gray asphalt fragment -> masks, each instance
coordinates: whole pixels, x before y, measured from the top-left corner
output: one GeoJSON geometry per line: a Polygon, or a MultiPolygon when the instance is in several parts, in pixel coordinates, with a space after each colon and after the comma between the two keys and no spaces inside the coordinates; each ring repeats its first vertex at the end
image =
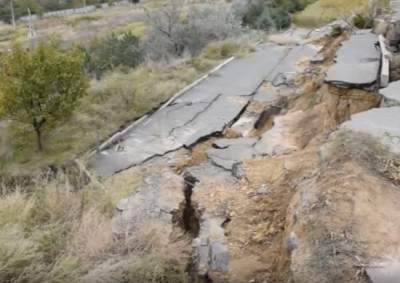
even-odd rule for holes
{"type": "Polygon", "coordinates": [[[326,82],[338,85],[352,87],[369,87],[375,84],[377,80],[380,66],[380,52],[376,44],[378,40],[377,36],[368,31],[359,31],[349,37],[351,38],[344,42],[337,54],[336,63],[329,69],[325,80],[326,82]]]}
{"type": "Polygon", "coordinates": [[[257,141],[257,139],[243,138],[241,139],[223,140],[218,142],[215,146],[219,148],[213,148],[209,149],[206,153],[207,157],[212,161],[212,163],[224,169],[231,171],[235,164],[239,163],[245,160],[253,158],[257,154],[253,147],[257,141]]]}
{"type": "Polygon", "coordinates": [[[352,116],[350,120],[342,124],[340,128],[350,130],[357,132],[368,134],[380,140],[380,142],[389,147],[389,149],[396,153],[400,153],[400,123],[398,122],[400,119],[400,107],[391,107],[387,108],[378,108],[369,110],[365,112],[359,113],[352,116]]]}
{"type": "Polygon", "coordinates": [[[382,97],[382,107],[400,106],[400,81],[396,81],[391,83],[390,83],[388,87],[381,89],[379,92],[382,97]]]}

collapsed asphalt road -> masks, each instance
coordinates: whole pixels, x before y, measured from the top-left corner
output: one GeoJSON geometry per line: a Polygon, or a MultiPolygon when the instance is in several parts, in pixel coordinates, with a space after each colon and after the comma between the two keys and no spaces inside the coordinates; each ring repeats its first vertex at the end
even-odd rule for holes
{"type": "Polygon", "coordinates": [[[149,117],[143,120],[121,137],[117,146],[108,148],[92,156],[89,161],[89,166],[102,176],[107,177],[130,167],[140,164],[157,156],[161,156],[169,152],[174,151],[182,147],[190,147],[201,139],[221,132],[241,114],[248,104],[261,84],[265,81],[272,81],[280,74],[286,74],[294,71],[295,65],[302,58],[314,56],[318,50],[312,45],[301,45],[292,47],[272,44],[258,46],[256,51],[247,57],[236,59],[213,74],[207,79],[189,90],[166,107],[161,109],[149,117]]]}

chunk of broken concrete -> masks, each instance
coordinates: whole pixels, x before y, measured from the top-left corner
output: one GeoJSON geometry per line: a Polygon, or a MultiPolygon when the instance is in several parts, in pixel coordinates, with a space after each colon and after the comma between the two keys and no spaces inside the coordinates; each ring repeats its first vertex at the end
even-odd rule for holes
{"type": "Polygon", "coordinates": [[[325,61],[325,57],[323,53],[319,53],[315,55],[310,61],[311,64],[323,64],[325,61]]]}
{"type": "Polygon", "coordinates": [[[252,158],[256,153],[253,147],[256,143],[258,139],[250,138],[240,138],[238,139],[224,139],[220,140],[215,143],[215,148],[209,149],[206,153],[207,157],[216,165],[230,171],[232,170],[234,165],[248,159],[252,158]]]}
{"type": "Polygon", "coordinates": [[[385,107],[400,106],[400,81],[396,81],[389,84],[389,86],[385,88],[380,90],[379,92],[382,97],[381,107],[385,107]]]}
{"type": "Polygon", "coordinates": [[[326,82],[340,86],[347,87],[352,87],[367,88],[374,86],[377,82],[380,65],[380,52],[376,45],[378,40],[377,36],[368,31],[359,31],[352,35],[349,40],[345,41],[337,53],[336,63],[328,70],[325,80],[326,82]]]}
{"type": "Polygon", "coordinates": [[[184,183],[182,178],[174,173],[167,171],[162,173],[148,176],[142,184],[138,187],[137,192],[133,195],[120,201],[116,207],[118,214],[113,229],[114,235],[124,235],[128,233],[132,233],[141,228],[145,224],[152,220],[160,221],[168,226],[172,229],[173,223],[172,219],[174,214],[179,211],[181,203],[185,202],[185,198],[183,193],[184,183]]]}
{"type": "Polygon", "coordinates": [[[226,271],[228,267],[229,257],[229,251],[227,247],[227,246],[222,243],[218,242],[214,242],[211,246],[211,269],[215,271],[224,272],[226,271]]]}
{"type": "Polygon", "coordinates": [[[389,147],[390,150],[396,153],[400,153],[400,123],[398,122],[400,119],[400,107],[390,107],[388,108],[383,108],[371,109],[371,110],[353,115],[350,120],[342,124],[341,127],[342,129],[351,130],[356,132],[360,132],[368,134],[376,138],[383,144],[389,147]]]}
{"type": "Polygon", "coordinates": [[[387,264],[377,267],[370,267],[366,269],[366,272],[368,276],[372,283],[397,283],[399,282],[400,274],[400,263],[398,262],[394,262],[392,263],[387,264]]]}

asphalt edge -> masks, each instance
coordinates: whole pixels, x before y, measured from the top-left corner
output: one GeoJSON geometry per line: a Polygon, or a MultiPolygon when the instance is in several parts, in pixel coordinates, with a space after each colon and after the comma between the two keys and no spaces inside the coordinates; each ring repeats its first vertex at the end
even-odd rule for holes
{"type": "Polygon", "coordinates": [[[146,114],[122,130],[117,132],[105,141],[97,148],[89,152],[87,158],[91,157],[95,154],[107,148],[112,144],[119,138],[132,129],[147,118],[170,105],[177,99],[184,94],[208,78],[213,74],[237,58],[232,56],[201,77],[190,84],[186,86],[172,97],[166,102],[156,111],[150,115],[146,114]]]}

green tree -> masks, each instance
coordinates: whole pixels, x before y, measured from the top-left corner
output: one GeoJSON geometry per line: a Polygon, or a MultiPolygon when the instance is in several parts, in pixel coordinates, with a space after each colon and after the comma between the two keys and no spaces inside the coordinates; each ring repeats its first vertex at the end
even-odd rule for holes
{"type": "Polygon", "coordinates": [[[75,48],[65,52],[59,51],[53,43],[40,43],[35,49],[29,50],[25,49],[19,45],[15,45],[11,52],[3,54],[0,63],[0,114],[12,120],[25,124],[31,125],[37,136],[37,144],[39,151],[43,151],[43,143],[42,138],[44,130],[49,130],[53,128],[58,124],[67,120],[72,113],[78,102],[78,99],[87,92],[88,84],[86,77],[85,79],[83,68],[84,56],[81,51],[75,48]]]}

